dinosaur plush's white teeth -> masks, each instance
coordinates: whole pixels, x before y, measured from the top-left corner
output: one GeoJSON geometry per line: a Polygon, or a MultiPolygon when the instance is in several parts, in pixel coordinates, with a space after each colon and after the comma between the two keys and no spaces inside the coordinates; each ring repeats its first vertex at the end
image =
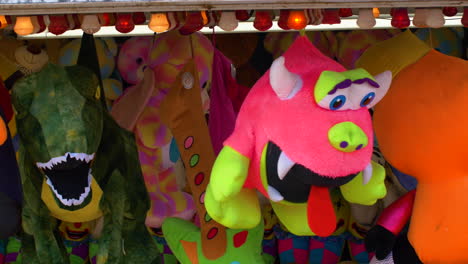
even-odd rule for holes
{"type": "Polygon", "coordinates": [[[284,152],[280,152],[282,153],[280,154],[277,166],[277,173],[280,180],[283,180],[289,171],[295,164],[284,152]]]}
{"type": "Polygon", "coordinates": [[[272,186],[268,186],[267,190],[270,200],[275,201],[273,202],[278,202],[284,200],[284,198],[280,193],[280,192],[273,187],[272,186]]]}
{"type": "Polygon", "coordinates": [[[69,206],[75,205],[76,206],[82,204],[87,197],[89,196],[91,189],[92,176],[92,172],[90,168],[89,170],[88,177],[88,186],[86,186],[83,193],[82,193],[78,199],[70,198],[72,199],[67,199],[65,198],[60,194],[58,192],[51,181],[49,177],[46,175],[46,182],[50,187],[54,194],[60,201],[63,204],[69,206]]]}
{"type": "Polygon", "coordinates": [[[90,161],[94,159],[95,154],[94,153],[90,154],[80,153],[72,153],[66,152],[64,156],[55,157],[51,159],[48,162],[44,163],[38,162],[37,161],[36,166],[42,169],[51,169],[56,165],[60,164],[67,161],[67,156],[69,156],[74,159],[89,163],[90,161]]]}
{"type": "Polygon", "coordinates": [[[372,176],[373,170],[372,165],[370,162],[363,171],[362,174],[363,181],[363,185],[366,185],[370,180],[372,176]]]}

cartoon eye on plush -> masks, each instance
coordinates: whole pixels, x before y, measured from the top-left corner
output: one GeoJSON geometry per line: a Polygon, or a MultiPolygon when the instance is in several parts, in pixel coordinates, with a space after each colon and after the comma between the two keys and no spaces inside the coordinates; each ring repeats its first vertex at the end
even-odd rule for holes
{"type": "Polygon", "coordinates": [[[314,90],[314,96],[318,105],[323,108],[335,111],[356,110],[363,107],[372,108],[375,104],[381,100],[388,90],[392,77],[391,71],[384,72],[374,77],[363,69],[356,69],[344,72],[340,72],[324,71],[320,76],[314,90]]]}

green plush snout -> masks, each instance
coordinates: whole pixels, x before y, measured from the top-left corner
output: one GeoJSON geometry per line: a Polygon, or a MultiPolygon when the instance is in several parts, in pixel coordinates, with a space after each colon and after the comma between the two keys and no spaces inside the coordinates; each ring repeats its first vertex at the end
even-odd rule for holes
{"type": "Polygon", "coordinates": [[[328,138],[331,145],[336,149],[343,152],[353,152],[363,148],[367,146],[368,142],[368,137],[361,128],[352,122],[342,122],[332,126],[328,132],[328,138]]]}

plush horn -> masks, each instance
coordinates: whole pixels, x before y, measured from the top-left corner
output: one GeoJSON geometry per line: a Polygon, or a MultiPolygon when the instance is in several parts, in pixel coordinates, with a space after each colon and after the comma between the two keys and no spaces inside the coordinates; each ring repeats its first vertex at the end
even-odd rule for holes
{"type": "Polygon", "coordinates": [[[392,72],[390,71],[386,71],[374,76],[374,77],[376,81],[379,85],[379,88],[376,89],[376,95],[374,99],[367,107],[370,108],[374,107],[385,95],[388,91],[391,85],[392,79],[392,72]]]}
{"type": "Polygon", "coordinates": [[[302,86],[302,82],[301,78],[297,75],[288,71],[285,66],[285,58],[282,56],[275,60],[272,64],[269,75],[270,79],[270,84],[272,88],[280,99],[283,100],[292,98],[300,89],[302,86]]]}

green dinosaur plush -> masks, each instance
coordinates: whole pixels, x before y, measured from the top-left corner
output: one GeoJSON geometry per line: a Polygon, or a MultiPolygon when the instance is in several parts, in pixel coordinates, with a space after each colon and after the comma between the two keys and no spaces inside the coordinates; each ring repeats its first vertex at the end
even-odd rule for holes
{"type": "Polygon", "coordinates": [[[145,226],[144,222],[149,206],[149,200],[143,180],[133,135],[118,126],[105,109],[99,99],[98,80],[88,69],[80,66],[61,67],[53,64],[48,64],[39,72],[26,77],[14,85],[12,99],[16,114],[17,129],[21,141],[19,158],[24,192],[23,227],[25,234],[22,239],[22,258],[26,264],[68,264],[69,259],[57,226],[59,220],[70,222],[102,222],[102,230],[96,232],[98,236],[97,264],[110,263],[114,264],[127,263],[144,264],[159,263],[157,248],[145,226]]]}

